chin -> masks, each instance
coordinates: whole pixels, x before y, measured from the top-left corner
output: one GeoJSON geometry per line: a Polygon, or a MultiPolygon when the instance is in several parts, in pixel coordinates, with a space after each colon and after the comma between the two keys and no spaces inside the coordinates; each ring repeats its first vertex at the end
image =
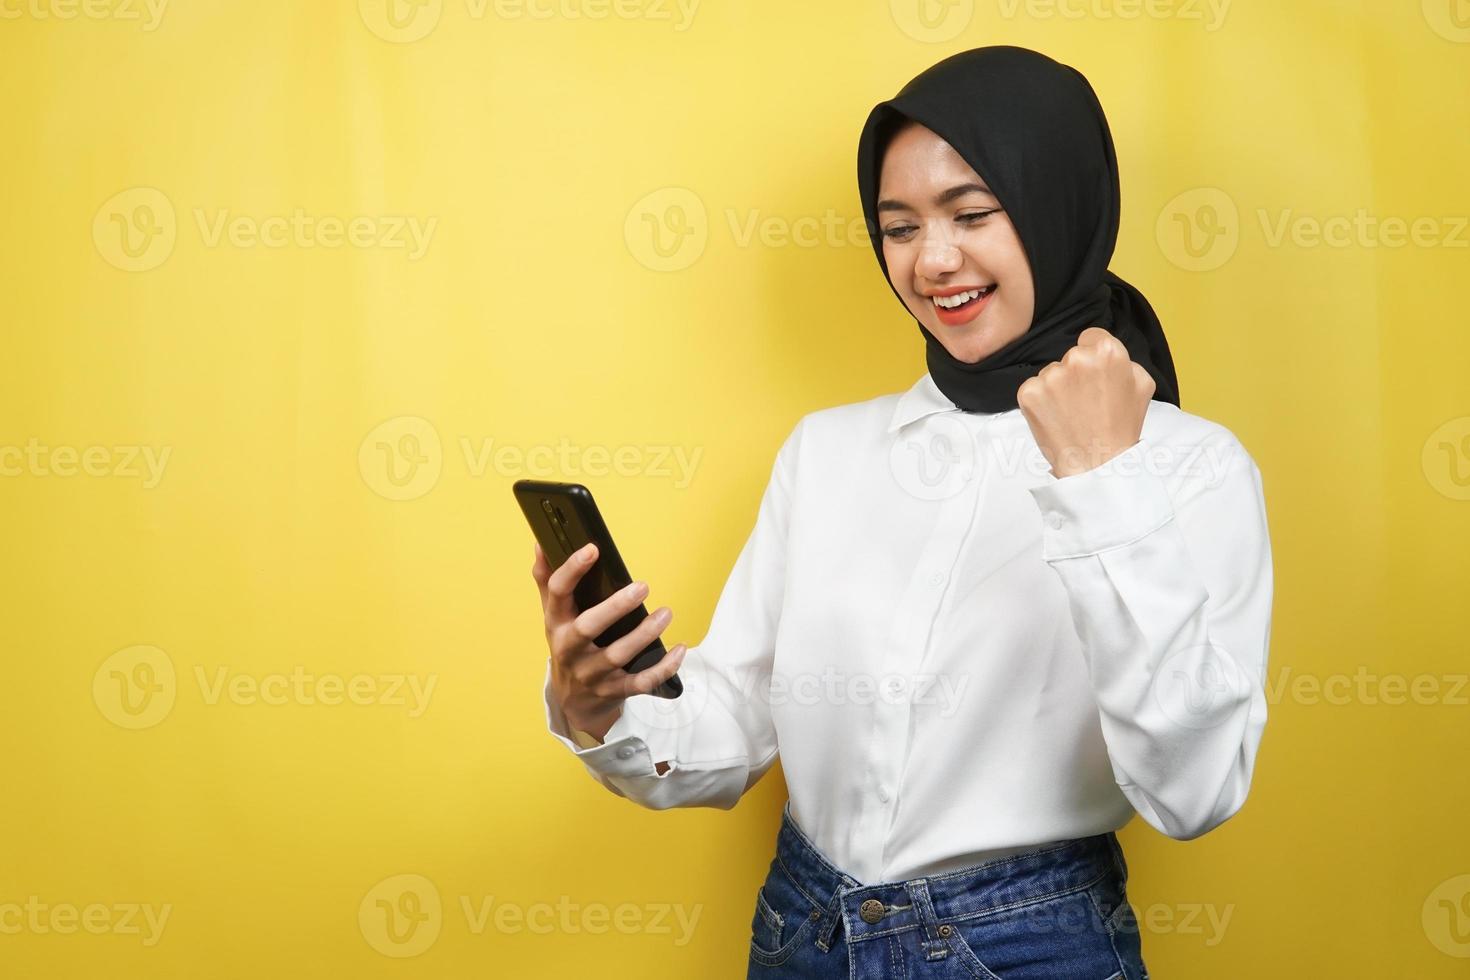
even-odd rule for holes
{"type": "MultiPolygon", "coordinates": [[[[975,335],[962,338],[954,338],[943,345],[954,358],[966,363],[977,363],[999,350],[1005,344],[996,342],[986,330],[975,335]]],[[[944,334],[936,333],[937,338],[944,334]]],[[[943,325],[939,325],[940,329],[944,329],[943,325]]]]}

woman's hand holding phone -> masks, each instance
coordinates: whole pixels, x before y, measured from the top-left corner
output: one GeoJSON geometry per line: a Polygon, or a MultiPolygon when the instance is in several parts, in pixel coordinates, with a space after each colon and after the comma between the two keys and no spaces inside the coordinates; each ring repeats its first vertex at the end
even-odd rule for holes
{"type": "Polygon", "coordinates": [[[553,691],[570,725],[602,741],[621,713],[623,702],[632,695],[648,694],[674,674],[681,665],[688,648],[683,643],[675,647],[654,666],[634,674],[623,668],[664,631],[673,617],[671,609],[660,607],[624,636],[604,648],[596,645],[593,639],[641,604],[648,591],[646,583],[636,582],[579,614],[573,596],[574,588],[597,559],[597,546],[589,543],[553,571],[540,543],[536,543],[532,573],[540,592],[544,613],[546,636],[551,655],[551,680],[553,691]]]}

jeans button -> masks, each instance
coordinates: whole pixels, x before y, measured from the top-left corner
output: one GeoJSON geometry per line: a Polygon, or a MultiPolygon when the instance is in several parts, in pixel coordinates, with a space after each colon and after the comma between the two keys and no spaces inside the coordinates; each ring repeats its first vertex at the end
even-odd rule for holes
{"type": "Polygon", "coordinates": [[[870,924],[874,924],[880,921],[886,913],[886,908],[882,902],[874,899],[868,899],[861,904],[859,912],[861,919],[870,924]]]}

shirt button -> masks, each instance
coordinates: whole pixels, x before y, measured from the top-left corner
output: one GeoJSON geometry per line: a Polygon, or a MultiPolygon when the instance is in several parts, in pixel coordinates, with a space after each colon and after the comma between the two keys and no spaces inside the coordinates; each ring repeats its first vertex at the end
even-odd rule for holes
{"type": "Polygon", "coordinates": [[[880,787],[878,789],[877,794],[880,801],[885,803],[889,801],[890,795],[886,787],[880,787]]]}
{"type": "Polygon", "coordinates": [[[932,585],[937,586],[942,585],[946,578],[946,574],[941,571],[935,571],[930,576],[929,580],[932,585]]]}
{"type": "Polygon", "coordinates": [[[632,758],[635,750],[630,746],[623,746],[618,749],[616,754],[619,759],[626,760],[632,758]]]}
{"type": "Polygon", "coordinates": [[[1048,518],[1048,524],[1054,529],[1060,529],[1064,523],[1064,519],[1060,514],[1052,513],[1048,518]]]}

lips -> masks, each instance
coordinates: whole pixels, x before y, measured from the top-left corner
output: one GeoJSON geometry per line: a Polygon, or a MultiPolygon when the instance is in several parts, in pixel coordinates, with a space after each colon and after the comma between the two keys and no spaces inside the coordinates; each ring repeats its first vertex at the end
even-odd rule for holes
{"type": "MultiPolygon", "coordinates": [[[[998,286],[993,285],[981,289],[979,296],[971,299],[957,307],[947,308],[934,304],[936,314],[941,323],[950,326],[959,326],[968,323],[977,317],[984,309],[998,290],[998,286]]],[[[974,292],[974,289],[966,290],[953,290],[946,294],[951,296],[974,292]]]]}

